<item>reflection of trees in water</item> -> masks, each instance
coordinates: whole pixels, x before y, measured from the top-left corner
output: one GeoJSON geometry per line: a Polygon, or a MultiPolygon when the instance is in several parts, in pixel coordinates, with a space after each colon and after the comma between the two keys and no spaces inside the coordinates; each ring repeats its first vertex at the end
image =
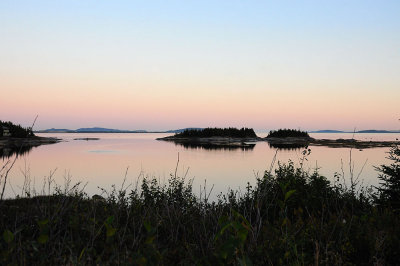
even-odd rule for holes
{"type": "Polygon", "coordinates": [[[226,150],[230,151],[239,150],[246,151],[250,151],[254,149],[255,144],[249,144],[245,146],[236,146],[222,145],[210,144],[190,143],[181,143],[175,142],[175,145],[179,146],[183,146],[186,149],[194,149],[213,150],[226,150]]]}
{"type": "Polygon", "coordinates": [[[23,155],[29,153],[32,149],[34,147],[30,146],[23,146],[19,147],[8,147],[0,148],[0,158],[5,159],[7,159],[15,155],[23,155]]]}
{"type": "Polygon", "coordinates": [[[268,142],[269,147],[272,148],[280,150],[295,150],[306,149],[308,148],[308,144],[294,143],[272,143],[268,142]]]}

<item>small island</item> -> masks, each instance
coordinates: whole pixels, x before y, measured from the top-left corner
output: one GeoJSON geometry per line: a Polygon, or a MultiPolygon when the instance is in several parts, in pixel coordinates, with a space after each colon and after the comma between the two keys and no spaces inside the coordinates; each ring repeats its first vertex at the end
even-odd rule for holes
{"type": "Polygon", "coordinates": [[[275,131],[271,131],[268,135],[264,140],[268,142],[271,147],[288,148],[295,147],[324,146],[334,148],[355,148],[360,149],[382,147],[390,147],[396,144],[399,144],[399,141],[362,141],[353,139],[316,139],[309,136],[308,132],[292,129],[280,129],[275,131]]]}
{"type": "Polygon", "coordinates": [[[294,129],[281,129],[277,130],[271,130],[266,138],[270,139],[274,138],[278,138],[280,139],[285,138],[283,139],[291,138],[295,138],[310,139],[308,132],[294,129]]]}
{"type": "Polygon", "coordinates": [[[249,128],[206,128],[202,129],[188,129],[174,135],[157,139],[157,140],[170,141],[176,144],[184,144],[185,147],[210,147],[218,149],[224,147],[235,148],[245,148],[254,147],[257,142],[262,141],[267,141],[270,147],[278,149],[293,149],[306,148],[309,146],[323,146],[335,148],[354,148],[361,149],[379,147],[390,147],[400,142],[398,141],[362,141],[353,139],[316,139],[309,136],[308,132],[294,129],[280,129],[270,131],[267,137],[261,138],[257,136],[253,129],[249,128]]]}
{"type": "Polygon", "coordinates": [[[268,135],[263,140],[268,142],[269,146],[273,148],[280,149],[293,149],[306,148],[311,142],[315,140],[309,136],[308,132],[294,129],[281,129],[275,130],[270,131],[268,135]]]}
{"type": "Polygon", "coordinates": [[[100,138],[91,138],[87,137],[85,138],[74,138],[74,140],[82,140],[87,141],[96,140],[100,140],[100,138]]]}
{"type": "Polygon", "coordinates": [[[162,138],[157,138],[157,140],[170,141],[181,144],[189,144],[201,146],[201,145],[219,147],[253,147],[257,141],[262,140],[255,133],[253,129],[249,128],[243,128],[239,129],[235,128],[206,128],[204,129],[187,129],[180,133],[176,133],[175,135],[162,138]]]}

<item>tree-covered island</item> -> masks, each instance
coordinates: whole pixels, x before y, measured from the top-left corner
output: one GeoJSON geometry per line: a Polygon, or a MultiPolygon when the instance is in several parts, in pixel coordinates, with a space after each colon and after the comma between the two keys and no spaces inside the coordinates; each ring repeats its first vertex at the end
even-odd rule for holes
{"type": "Polygon", "coordinates": [[[240,138],[257,138],[256,134],[252,128],[243,128],[239,129],[229,127],[231,128],[216,128],[194,129],[187,129],[180,133],[175,134],[174,137],[197,138],[221,137],[240,138]]]}
{"type": "Polygon", "coordinates": [[[162,138],[158,138],[157,140],[172,141],[176,143],[183,144],[189,144],[204,145],[218,147],[250,147],[255,145],[254,141],[255,142],[261,140],[256,134],[252,128],[243,128],[239,129],[235,128],[207,128],[203,129],[188,129],[174,135],[162,138]]]}
{"type": "Polygon", "coordinates": [[[393,145],[399,144],[399,141],[363,141],[352,139],[316,139],[310,136],[308,132],[295,129],[285,129],[271,130],[265,138],[258,137],[252,128],[243,128],[239,129],[235,128],[213,128],[195,129],[187,129],[172,136],[159,138],[156,140],[170,141],[179,144],[184,144],[188,146],[198,146],[205,145],[216,148],[221,147],[247,147],[254,146],[256,142],[263,141],[267,141],[271,147],[280,149],[281,148],[307,147],[310,146],[325,146],[334,148],[341,147],[357,148],[361,149],[377,147],[390,147],[393,145]]]}
{"type": "Polygon", "coordinates": [[[379,147],[390,147],[399,144],[399,141],[365,141],[357,140],[353,138],[349,139],[317,139],[310,136],[308,132],[294,129],[279,129],[277,130],[271,130],[267,136],[267,137],[263,139],[269,143],[271,147],[289,148],[298,147],[319,146],[323,146],[335,148],[341,148],[345,147],[350,148],[356,148],[361,149],[379,147]]]}
{"type": "Polygon", "coordinates": [[[280,129],[276,130],[271,130],[266,138],[310,138],[308,132],[294,129],[280,129]]]}
{"type": "Polygon", "coordinates": [[[0,155],[10,153],[17,152],[21,150],[26,150],[27,147],[31,147],[38,146],[44,144],[48,144],[55,143],[59,141],[59,139],[46,137],[40,137],[35,135],[31,127],[22,127],[21,125],[17,125],[9,121],[5,122],[0,120],[0,155]],[[7,152],[3,151],[7,149],[7,152]]]}

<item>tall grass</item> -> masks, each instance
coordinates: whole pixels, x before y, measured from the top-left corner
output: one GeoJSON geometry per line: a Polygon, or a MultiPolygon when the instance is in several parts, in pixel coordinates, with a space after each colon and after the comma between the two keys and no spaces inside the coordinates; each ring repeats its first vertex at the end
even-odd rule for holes
{"type": "Polygon", "coordinates": [[[162,185],[156,178],[144,178],[141,183],[129,188],[111,189],[104,198],[100,196],[88,197],[80,185],[57,187],[54,192],[46,195],[0,201],[0,251],[0,264],[117,264],[156,265],[195,264],[216,265],[220,264],[267,265],[325,265],[364,264],[393,265],[398,262],[400,239],[400,218],[391,207],[376,206],[371,195],[362,191],[357,193],[336,183],[332,183],[315,171],[309,173],[289,162],[285,164],[280,163],[274,172],[269,171],[259,178],[254,186],[248,184],[245,193],[232,190],[225,194],[220,194],[216,201],[208,201],[209,194],[205,191],[199,198],[193,192],[191,182],[175,174],[171,175],[167,183],[162,185]]]}

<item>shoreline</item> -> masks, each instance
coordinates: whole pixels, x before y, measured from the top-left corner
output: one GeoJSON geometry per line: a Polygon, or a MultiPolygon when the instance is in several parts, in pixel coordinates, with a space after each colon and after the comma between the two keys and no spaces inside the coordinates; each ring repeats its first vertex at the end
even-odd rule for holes
{"type": "Polygon", "coordinates": [[[35,137],[25,138],[1,137],[0,138],[0,149],[9,148],[32,147],[34,147],[42,145],[52,144],[57,143],[62,141],[62,139],[55,138],[51,137],[45,137],[33,136],[35,137]]]}
{"type": "Polygon", "coordinates": [[[304,147],[313,146],[323,146],[333,148],[353,148],[362,149],[371,148],[390,147],[394,145],[399,145],[400,141],[364,141],[352,139],[319,139],[299,137],[277,138],[263,138],[259,137],[249,138],[216,137],[209,137],[205,138],[195,137],[183,137],[167,136],[169,137],[158,138],[155,140],[168,141],[183,144],[212,145],[230,147],[248,147],[254,145],[258,142],[267,142],[272,145],[292,146],[292,145],[304,147]]]}
{"type": "Polygon", "coordinates": [[[157,138],[156,140],[168,141],[177,143],[182,144],[208,145],[226,147],[254,147],[255,143],[263,139],[258,137],[244,138],[222,137],[195,138],[183,137],[167,136],[169,137],[157,138]]]}
{"type": "Polygon", "coordinates": [[[333,148],[355,148],[359,149],[372,148],[389,147],[400,144],[400,141],[365,141],[353,139],[325,139],[303,138],[265,138],[264,140],[271,144],[294,145],[317,146],[323,146],[333,148]]]}

